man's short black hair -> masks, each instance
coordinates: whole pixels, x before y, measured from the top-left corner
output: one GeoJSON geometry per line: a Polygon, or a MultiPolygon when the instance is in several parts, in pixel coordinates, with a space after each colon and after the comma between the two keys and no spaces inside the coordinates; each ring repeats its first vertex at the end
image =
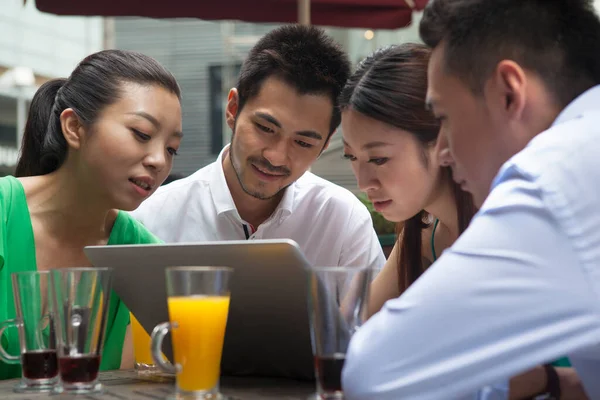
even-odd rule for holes
{"type": "Polygon", "coordinates": [[[282,79],[296,89],[299,94],[322,94],[330,96],[334,106],[329,135],[333,133],[340,123],[341,117],[340,111],[337,105],[337,99],[350,73],[350,63],[347,55],[336,42],[321,29],[312,26],[294,25],[286,25],[275,29],[263,36],[250,51],[241,68],[237,88],[239,96],[238,114],[247,101],[258,94],[262,84],[268,77],[275,76],[282,79]]]}
{"type": "Polygon", "coordinates": [[[515,61],[523,68],[539,75],[560,105],[564,107],[580,94],[600,82],[600,21],[590,0],[431,0],[425,10],[420,25],[420,35],[425,43],[433,49],[443,43],[446,68],[466,83],[474,93],[481,94],[484,84],[500,61],[507,59],[515,61]]]}

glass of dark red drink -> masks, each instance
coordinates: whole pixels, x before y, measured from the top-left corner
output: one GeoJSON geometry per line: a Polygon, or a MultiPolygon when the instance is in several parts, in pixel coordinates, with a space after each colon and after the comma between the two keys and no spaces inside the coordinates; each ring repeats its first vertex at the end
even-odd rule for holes
{"type": "Polygon", "coordinates": [[[101,393],[103,389],[98,377],[104,340],[111,285],[111,270],[107,268],[70,268],[52,271],[52,286],[54,293],[56,316],[55,322],[57,341],[57,352],[60,381],[55,390],[60,393],[80,394],[87,393],[101,393]]]}
{"type": "Polygon", "coordinates": [[[372,274],[372,269],[364,267],[314,267],[308,270],[309,281],[308,305],[311,330],[311,336],[317,384],[317,398],[324,400],[344,400],[341,377],[346,353],[351,336],[362,323],[366,310],[366,303],[368,296],[368,290],[372,274]]]}
{"type": "Polygon", "coordinates": [[[7,364],[21,364],[22,377],[14,390],[18,392],[47,392],[52,390],[58,382],[58,371],[56,347],[56,336],[54,332],[53,322],[54,308],[50,288],[50,276],[48,271],[15,272],[11,276],[12,281],[15,312],[15,318],[0,323],[0,338],[5,334],[8,339],[8,348],[4,348],[0,342],[0,359],[7,364]],[[15,327],[18,329],[6,329],[10,327],[15,327]]]}

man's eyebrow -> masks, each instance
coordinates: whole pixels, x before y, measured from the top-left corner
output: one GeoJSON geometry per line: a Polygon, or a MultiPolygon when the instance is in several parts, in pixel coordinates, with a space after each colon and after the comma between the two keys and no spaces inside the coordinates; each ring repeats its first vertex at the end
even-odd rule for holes
{"type": "MultiPolygon", "coordinates": [[[[267,113],[257,111],[254,114],[255,116],[263,119],[277,127],[281,129],[282,125],[276,118],[271,115],[267,113]]],[[[315,131],[308,130],[306,131],[302,131],[294,132],[298,135],[319,140],[323,140],[323,136],[319,133],[315,131]]]]}
{"type": "Polygon", "coordinates": [[[263,112],[255,112],[254,115],[263,119],[274,125],[279,128],[281,128],[282,127],[280,122],[275,118],[271,115],[263,112]]]}
{"type": "Polygon", "coordinates": [[[298,131],[300,132],[296,132],[296,134],[302,136],[315,139],[317,140],[321,140],[323,139],[322,135],[315,131],[298,131]]]}

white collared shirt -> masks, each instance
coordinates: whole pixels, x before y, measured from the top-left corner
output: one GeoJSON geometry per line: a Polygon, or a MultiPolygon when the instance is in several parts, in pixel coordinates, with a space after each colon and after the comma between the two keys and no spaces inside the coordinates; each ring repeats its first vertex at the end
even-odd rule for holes
{"type": "Polygon", "coordinates": [[[152,232],[167,243],[180,242],[197,242],[223,240],[266,239],[291,239],[298,243],[308,260],[315,266],[365,266],[381,268],[385,262],[383,252],[373,227],[370,213],[354,194],[345,189],[308,172],[287,188],[280,203],[272,215],[255,230],[250,224],[242,220],[236,208],[225,179],[222,162],[226,147],[215,162],[199,170],[190,176],[161,187],[136,210],[131,214],[152,232]]]}
{"type": "Polygon", "coordinates": [[[591,399],[600,398],[600,87],[596,86],[580,96],[561,113],[551,128],[535,137],[527,147],[504,164],[494,181],[490,195],[464,234],[399,298],[388,301],[380,312],[370,319],[352,338],[343,374],[346,398],[350,400],[376,399],[381,400],[427,400],[476,398],[478,389],[491,383],[506,382],[511,377],[537,365],[568,355],[591,399]]]}

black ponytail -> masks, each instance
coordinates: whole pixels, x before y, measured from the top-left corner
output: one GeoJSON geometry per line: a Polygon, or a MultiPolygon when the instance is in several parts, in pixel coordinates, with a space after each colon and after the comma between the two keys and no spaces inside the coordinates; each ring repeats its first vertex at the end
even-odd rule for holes
{"type": "Polygon", "coordinates": [[[55,99],[59,90],[65,83],[67,79],[54,79],[43,84],[34,95],[31,103],[22,141],[21,154],[17,164],[15,173],[17,177],[41,175],[52,172],[58,168],[66,156],[66,143],[60,128],[60,119],[56,115],[55,99]]]}

